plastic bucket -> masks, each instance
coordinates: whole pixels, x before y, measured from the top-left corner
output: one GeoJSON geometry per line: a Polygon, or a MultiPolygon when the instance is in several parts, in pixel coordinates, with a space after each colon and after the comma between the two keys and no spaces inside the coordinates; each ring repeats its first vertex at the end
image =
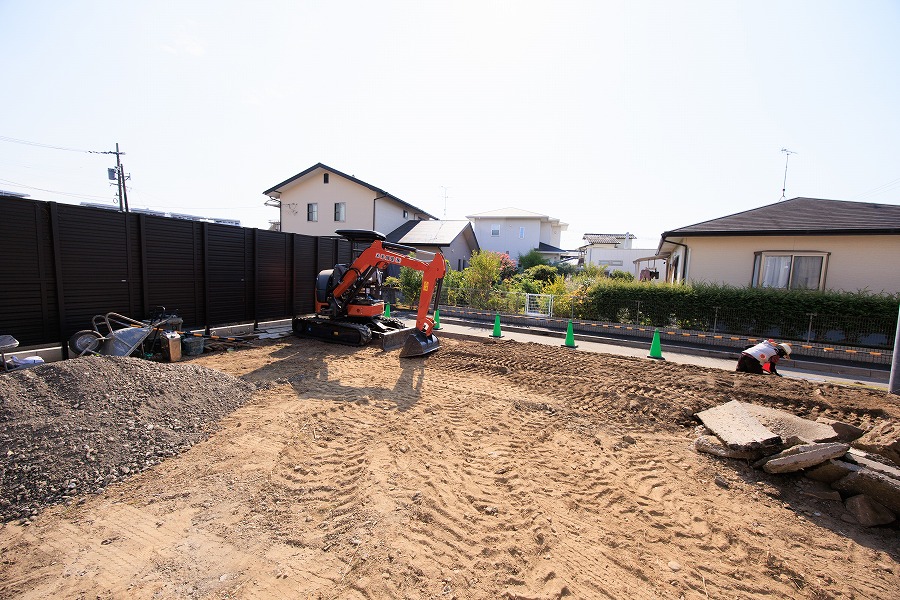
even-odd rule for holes
{"type": "Polygon", "coordinates": [[[201,337],[184,337],[182,340],[182,353],[186,356],[195,356],[200,355],[203,353],[205,345],[205,338],[201,337]]]}

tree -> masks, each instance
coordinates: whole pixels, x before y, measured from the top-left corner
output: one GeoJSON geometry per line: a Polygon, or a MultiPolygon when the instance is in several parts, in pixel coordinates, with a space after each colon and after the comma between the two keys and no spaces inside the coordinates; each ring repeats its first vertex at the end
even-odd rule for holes
{"type": "Polygon", "coordinates": [[[500,256],[500,279],[503,280],[508,279],[518,272],[518,266],[507,253],[502,253],[500,256]]]}
{"type": "Polygon", "coordinates": [[[399,286],[405,302],[410,307],[418,306],[418,300],[421,292],[422,280],[422,272],[408,267],[401,267],[399,278],[399,286]]]}
{"type": "Polygon", "coordinates": [[[491,289],[500,279],[501,269],[502,263],[501,254],[489,251],[475,251],[471,256],[468,267],[464,271],[464,283],[467,288],[486,291],[491,289]]]}
{"type": "Polygon", "coordinates": [[[523,272],[528,269],[535,266],[548,264],[547,259],[536,250],[532,249],[527,253],[518,257],[518,263],[520,268],[523,272]]]}

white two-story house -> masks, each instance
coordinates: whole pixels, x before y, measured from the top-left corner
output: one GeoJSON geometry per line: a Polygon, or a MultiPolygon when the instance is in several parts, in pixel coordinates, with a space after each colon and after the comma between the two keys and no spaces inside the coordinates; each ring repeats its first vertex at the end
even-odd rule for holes
{"type": "Polygon", "coordinates": [[[509,254],[512,259],[517,260],[519,256],[527,254],[532,250],[538,251],[551,262],[559,261],[564,251],[560,247],[561,233],[567,229],[569,225],[553,217],[516,208],[505,208],[467,216],[473,227],[479,246],[483,250],[509,254]]]}
{"type": "Polygon", "coordinates": [[[374,230],[386,235],[410,220],[432,220],[436,217],[372,185],[319,163],[262,192],[268,199],[265,204],[279,208],[279,231],[315,236],[333,236],[336,230],[343,229],[374,230]]]}

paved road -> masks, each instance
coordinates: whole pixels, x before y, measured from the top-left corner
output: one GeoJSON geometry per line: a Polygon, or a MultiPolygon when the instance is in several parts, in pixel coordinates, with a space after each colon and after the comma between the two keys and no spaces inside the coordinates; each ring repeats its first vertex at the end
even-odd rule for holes
{"type": "MultiPolygon", "coordinates": [[[[822,363],[794,361],[781,361],[778,370],[783,376],[819,382],[829,382],[887,390],[889,371],[882,370],[847,367],[822,363]]],[[[663,358],[671,362],[734,370],[737,360],[737,353],[683,347],[671,348],[661,344],[663,358]]],[[[573,351],[599,352],[634,357],[648,357],[651,344],[610,338],[576,335],[575,340],[576,347],[573,351]]],[[[502,339],[564,346],[565,336],[563,332],[530,328],[509,327],[501,326],[502,339]]],[[[441,328],[436,335],[460,335],[490,338],[493,333],[493,324],[442,318],[441,328]]],[[[413,320],[403,315],[393,315],[399,316],[412,324],[413,320]]]]}

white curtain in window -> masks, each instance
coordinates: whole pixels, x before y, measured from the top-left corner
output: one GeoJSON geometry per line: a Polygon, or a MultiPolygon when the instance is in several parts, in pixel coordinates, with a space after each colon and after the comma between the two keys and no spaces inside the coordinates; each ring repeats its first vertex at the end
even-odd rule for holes
{"type": "Polygon", "coordinates": [[[819,256],[794,256],[793,272],[791,284],[791,289],[818,289],[820,281],[823,262],[823,257],[819,256]]]}
{"type": "Polygon", "coordinates": [[[764,259],[762,278],[760,283],[761,287],[783,288],[787,288],[790,278],[791,256],[766,256],[764,259]]]}

